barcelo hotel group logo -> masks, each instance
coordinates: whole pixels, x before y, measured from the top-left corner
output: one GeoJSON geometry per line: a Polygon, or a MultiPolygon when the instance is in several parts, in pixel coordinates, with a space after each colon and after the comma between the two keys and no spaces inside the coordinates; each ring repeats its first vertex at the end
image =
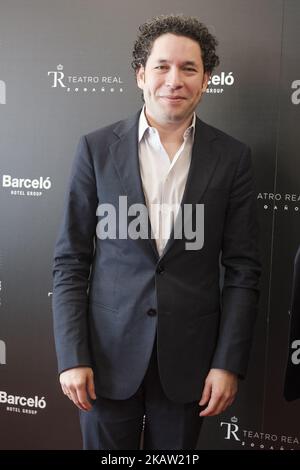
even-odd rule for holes
{"type": "Polygon", "coordinates": [[[300,194],[292,193],[276,193],[260,192],[257,196],[257,201],[262,207],[264,211],[272,211],[281,212],[298,215],[300,212],[300,194]]]}
{"type": "Polygon", "coordinates": [[[51,81],[51,87],[57,89],[63,90],[69,93],[85,93],[87,94],[92,93],[99,94],[124,93],[124,88],[123,81],[120,76],[98,75],[87,74],[81,75],[75,75],[65,71],[63,65],[59,64],[56,68],[57,69],[48,71],[48,76],[51,81]]]}
{"type": "Polygon", "coordinates": [[[29,397],[21,395],[17,395],[8,393],[6,391],[0,390],[0,408],[5,407],[5,411],[9,412],[26,414],[31,416],[39,414],[38,412],[45,409],[47,405],[46,401],[44,396],[40,397],[36,395],[33,397],[29,397]]]}

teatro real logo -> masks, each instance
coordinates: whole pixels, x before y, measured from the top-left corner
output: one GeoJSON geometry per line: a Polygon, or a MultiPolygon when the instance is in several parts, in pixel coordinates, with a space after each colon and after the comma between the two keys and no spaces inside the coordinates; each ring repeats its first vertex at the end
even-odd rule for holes
{"type": "Polygon", "coordinates": [[[264,211],[271,211],[288,213],[296,215],[300,213],[300,194],[292,193],[277,193],[259,192],[257,195],[257,199],[258,203],[262,205],[264,211]]]}
{"type": "Polygon", "coordinates": [[[229,440],[232,438],[237,441],[239,441],[241,440],[238,435],[239,426],[237,424],[238,420],[235,416],[231,418],[231,422],[222,422],[221,421],[220,426],[225,428],[227,430],[226,431],[224,439],[229,440]]]}
{"type": "Polygon", "coordinates": [[[5,365],[6,363],[6,343],[2,340],[0,340],[0,365],[5,365]]]}
{"type": "Polygon", "coordinates": [[[0,104],[6,104],[6,83],[2,80],[0,80],[0,104]]]}
{"type": "Polygon", "coordinates": [[[300,80],[294,80],[291,85],[291,88],[294,90],[291,95],[291,100],[294,105],[296,105],[300,104],[300,80]]]}
{"type": "Polygon", "coordinates": [[[233,442],[246,448],[261,450],[291,450],[298,449],[299,444],[299,440],[297,436],[292,436],[280,435],[269,432],[262,432],[255,430],[241,429],[236,416],[233,416],[230,420],[230,422],[219,422],[223,432],[224,440],[233,442]]]}
{"type": "Polygon", "coordinates": [[[2,174],[2,188],[9,191],[11,195],[16,196],[22,196],[39,197],[43,195],[47,191],[51,189],[52,183],[50,177],[26,178],[21,178],[17,177],[7,174],[2,174]]]}
{"type": "Polygon", "coordinates": [[[85,74],[83,75],[75,75],[70,73],[66,73],[62,64],[58,64],[55,70],[48,71],[48,75],[51,80],[51,88],[60,89],[69,93],[98,93],[102,94],[107,93],[114,93],[112,92],[120,93],[124,92],[124,86],[120,76],[110,76],[85,74]]]}

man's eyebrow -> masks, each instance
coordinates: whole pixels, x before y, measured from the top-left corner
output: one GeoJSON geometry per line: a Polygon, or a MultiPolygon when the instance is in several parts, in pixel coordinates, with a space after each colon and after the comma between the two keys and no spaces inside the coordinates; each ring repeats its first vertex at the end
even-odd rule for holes
{"type": "MultiPolygon", "coordinates": [[[[180,65],[191,65],[197,67],[197,66],[196,62],[192,61],[185,61],[180,65]]],[[[164,63],[169,63],[171,62],[165,59],[157,59],[156,62],[161,64],[164,63]]]]}

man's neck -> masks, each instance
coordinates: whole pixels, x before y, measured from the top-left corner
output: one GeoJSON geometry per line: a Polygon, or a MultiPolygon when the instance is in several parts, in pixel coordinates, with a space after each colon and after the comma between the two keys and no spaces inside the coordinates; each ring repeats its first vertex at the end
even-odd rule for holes
{"type": "Polygon", "coordinates": [[[182,143],[185,130],[191,125],[193,118],[193,114],[191,115],[183,121],[179,123],[173,123],[162,125],[157,122],[148,114],[145,109],[145,115],[150,126],[156,128],[159,133],[160,138],[162,142],[173,142],[182,143]]]}

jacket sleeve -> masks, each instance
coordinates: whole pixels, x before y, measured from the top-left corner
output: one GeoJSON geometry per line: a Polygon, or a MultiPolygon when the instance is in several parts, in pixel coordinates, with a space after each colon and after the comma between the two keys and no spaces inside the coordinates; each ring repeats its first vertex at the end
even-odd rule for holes
{"type": "Polygon", "coordinates": [[[53,293],[52,300],[54,327],[54,333],[59,372],[78,366],[91,366],[87,324],[88,302],[88,288],[89,278],[94,251],[94,239],[96,230],[97,191],[93,165],[86,138],[82,137],[79,143],[73,165],[69,184],[66,196],[63,218],[55,247],[53,269],[53,293]]]}
{"type": "Polygon", "coordinates": [[[259,295],[259,281],[261,269],[258,245],[258,231],[257,212],[250,149],[244,145],[240,158],[230,192],[224,228],[222,246],[221,262],[225,269],[221,301],[221,316],[217,346],[215,352],[212,364],[212,368],[220,368],[234,372],[243,378],[246,373],[257,310],[259,295]]]}

